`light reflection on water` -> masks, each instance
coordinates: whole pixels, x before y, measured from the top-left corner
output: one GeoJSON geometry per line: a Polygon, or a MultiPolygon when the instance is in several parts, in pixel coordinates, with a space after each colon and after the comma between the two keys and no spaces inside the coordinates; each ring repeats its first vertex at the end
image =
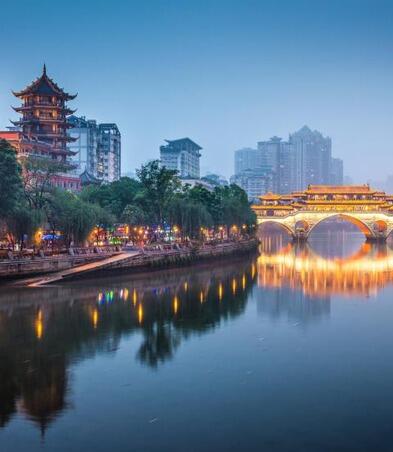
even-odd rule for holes
{"type": "Polygon", "coordinates": [[[104,278],[41,289],[0,289],[0,450],[147,450],[325,450],[365,450],[372,443],[374,450],[390,450],[390,433],[383,429],[383,420],[393,417],[393,366],[388,358],[392,342],[393,307],[391,303],[393,272],[393,252],[390,246],[364,243],[361,236],[346,232],[333,234],[315,234],[309,244],[292,244],[286,236],[274,234],[262,239],[259,255],[194,267],[104,278]],[[340,401],[331,396],[338,391],[342,394],[340,401]]]}

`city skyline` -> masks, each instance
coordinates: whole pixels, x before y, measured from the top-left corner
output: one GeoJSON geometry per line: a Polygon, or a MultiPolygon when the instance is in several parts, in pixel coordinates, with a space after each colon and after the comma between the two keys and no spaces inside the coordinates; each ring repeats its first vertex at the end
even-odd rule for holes
{"type": "Polygon", "coordinates": [[[69,91],[78,91],[78,115],[95,118],[100,122],[116,122],[123,135],[123,172],[132,171],[148,159],[157,158],[159,147],[165,137],[192,137],[205,149],[201,174],[211,171],[229,176],[233,173],[232,155],[234,150],[274,136],[286,136],[287,130],[299,130],[305,123],[333,138],[334,152],[346,162],[346,172],[356,182],[385,179],[391,171],[382,163],[390,157],[389,133],[393,111],[391,83],[392,57],[391,47],[393,6],[385,1],[372,2],[363,1],[331,2],[327,5],[313,2],[240,2],[188,3],[158,1],[147,4],[116,2],[109,9],[104,2],[85,2],[76,9],[70,4],[64,9],[43,0],[38,8],[24,0],[16,5],[6,2],[2,9],[7,18],[19,11],[18,21],[6,21],[0,32],[4,64],[0,84],[0,128],[8,126],[8,119],[17,119],[10,109],[13,102],[11,90],[24,86],[38,73],[45,62],[52,77],[69,91]],[[25,53],[25,47],[32,34],[37,44],[25,53]],[[56,32],[59,26],[68,29],[67,40],[56,32]],[[45,23],[41,30],[35,25],[45,23]]]}

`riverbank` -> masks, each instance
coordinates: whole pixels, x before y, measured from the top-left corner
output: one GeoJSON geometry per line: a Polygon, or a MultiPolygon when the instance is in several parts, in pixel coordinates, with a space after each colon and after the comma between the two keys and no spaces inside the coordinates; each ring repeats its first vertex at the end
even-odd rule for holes
{"type": "Polygon", "coordinates": [[[103,265],[96,269],[94,273],[126,272],[138,270],[145,271],[149,269],[160,269],[170,267],[177,267],[187,265],[191,265],[195,262],[204,261],[222,258],[233,255],[238,255],[251,252],[257,248],[259,241],[255,238],[241,240],[230,242],[220,243],[213,245],[205,244],[198,247],[173,248],[169,250],[161,250],[142,252],[129,259],[120,260],[103,265]]]}
{"type": "Polygon", "coordinates": [[[9,253],[10,258],[6,259],[0,259],[0,282],[11,279],[24,278],[48,274],[70,269],[78,267],[83,265],[106,260],[109,257],[119,254],[120,250],[115,247],[107,247],[100,249],[95,248],[75,249],[71,252],[73,253],[53,255],[48,256],[43,254],[38,256],[20,256],[9,253]]]}
{"type": "Polygon", "coordinates": [[[126,273],[190,265],[197,262],[223,258],[233,255],[239,255],[251,252],[257,248],[259,242],[255,237],[237,241],[214,244],[207,244],[194,246],[157,247],[157,249],[142,250],[129,252],[114,251],[105,255],[92,253],[84,256],[63,256],[48,258],[42,260],[12,261],[0,263],[0,276],[3,281],[18,279],[17,285],[29,285],[36,286],[54,283],[65,280],[70,280],[91,277],[97,274],[126,273]]]}

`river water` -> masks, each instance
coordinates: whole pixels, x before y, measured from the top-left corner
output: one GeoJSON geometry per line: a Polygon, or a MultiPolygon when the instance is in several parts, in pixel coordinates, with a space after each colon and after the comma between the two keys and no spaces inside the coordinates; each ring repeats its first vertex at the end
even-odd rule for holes
{"type": "Polygon", "coordinates": [[[295,246],[280,234],[263,238],[259,255],[152,273],[101,278],[39,289],[0,289],[0,451],[238,451],[393,451],[393,249],[389,246],[365,244],[360,234],[341,232],[315,234],[309,245],[295,246]]]}

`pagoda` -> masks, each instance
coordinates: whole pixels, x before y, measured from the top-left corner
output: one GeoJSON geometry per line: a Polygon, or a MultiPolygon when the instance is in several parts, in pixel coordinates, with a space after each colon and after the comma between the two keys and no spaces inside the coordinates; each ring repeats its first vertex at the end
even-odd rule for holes
{"type": "Polygon", "coordinates": [[[67,142],[75,140],[67,135],[67,128],[72,127],[67,121],[67,116],[75,112],[67,107],[66,102],[75,99],[76,95],[72,95],[67,93],[61,88],[47,75],[46,67],[44,64],[42,75],[28,86],[24,89],[18,92],[13,92],[14,95],[22,100],[22,106],[18,107],[14,107],[14,110],[22,115],[21,119],[12,123],[19,128],[23,136],[25,143],[21,143],[20,153],[35,153],[42,156],[48,156],[52,159],[65,163],[67,162],[67,157],[74,154],[67,149],[67,142]]]}

